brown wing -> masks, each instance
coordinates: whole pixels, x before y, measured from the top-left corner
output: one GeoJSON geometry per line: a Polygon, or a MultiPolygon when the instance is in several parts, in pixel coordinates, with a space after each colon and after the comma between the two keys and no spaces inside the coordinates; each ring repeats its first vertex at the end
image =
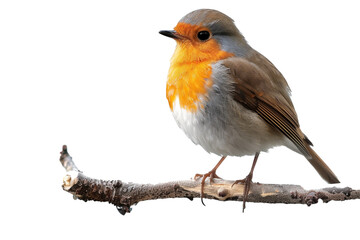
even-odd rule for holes
{"type": "MultiPolygon", "coordinates": [[[[229,69],[233,80],[233,99],[247,108],[255,112],[270,125],[277,129],[293,142],[294,144],[321,176],[325,180],[329,183],[339,183],[338,178],[326,164],[315,152],[310,146],[312,144],[308,138],[304,135],[300,129],[296,113],[294,109],[286,88],[288,87],[284,78],[282,81],[274,81],[272,78],[278,74],[270,74],[269,71],[263,71],[263,66],[258,67],[258,64],[246,60],[242,58],[229,58],[222,63],[229,69]]],[[[271,71],[278,71],[271,65],[271,71]]]]}
{"type": "Polygon", "coordinates": [[[282,74],[278,70],[268,59],[258,52],[254,50],[246,59],[247,60],[252,63],[253,63],[258,67],[271,79],[273,84],[282,96],[286,101],[292,108],[294,107],[291,100],[290,95],[291,90],[290,89],[287,82],[282,74]]]}
{"type": "Polygon", "coordinates": [[[279,86],[274,84],[267,74],[260,69],[254,64],[242,58],[232,58],[224,61],[224,66],[230,69],[234,82],[234,89],[233,96],[234,100],[238,102],[247,108],[255,112],[265,120],[269,124],[277,129],[293,142],[303,155],[307,158],[311,157],[307,145],[311,143],[301,131],[299,125],[296,113],[291,102],[284,98],[282,92],[277,89],[279,86]]]}

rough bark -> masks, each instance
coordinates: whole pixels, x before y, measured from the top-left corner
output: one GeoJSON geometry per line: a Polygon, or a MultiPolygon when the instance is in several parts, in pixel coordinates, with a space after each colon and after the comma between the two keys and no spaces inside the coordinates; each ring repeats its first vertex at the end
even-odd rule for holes
{"type": "MultiPolygon", "coordinates": [[[[61,153],[60,161],[68,173],[63,180],[63,189],[69,193],[73,194],[74,198],[86,201],[90,200],[104,202],[108,202],[115,205],[122,215],[131,211],[131,206],[141,201],[170,198],[187,198],[191,200],[200,197],[201,179],[197,180],[188,180],[154,184],[145,184],[129,183],[118,180],[101,180],[88,177],[78,170],[67,150],[65,144],[61,153]]],[[[247,202],[277,203],[294,204],[307,204],[308,206],[318,203],[319,198],[325,203],[331,201],[341,201],[353,199],[360,199],[360,190],[354,190],[348,187],[344,188],[338,188],[334,187],[315,190],[305,190],[300,185],[277,184],[268,184],[252,183],[247,202]]],[[[207,180],[204,189],[204,198],[225,201],[231,200],[236,201],[243,201],[244,184],[237,184],[233,185],[233,181],[218,179],[214,179],[214,183],[210,184],[207,180]]]]}

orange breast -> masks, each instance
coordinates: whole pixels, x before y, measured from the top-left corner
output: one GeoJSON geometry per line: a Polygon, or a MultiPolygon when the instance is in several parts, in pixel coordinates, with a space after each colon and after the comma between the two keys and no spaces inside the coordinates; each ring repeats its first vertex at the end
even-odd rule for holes
{"type": "Polygon", "coordinates": [[[209,62],[200,62],[202,63],[185,64],[181,64],[176,66],[172,66],[170,69],[168,78],[166,91],[167,97],[171,110],[173,109],[173,104],[176,98],[178,98],[181,108],[185,109],[189,111],[196,111],[200,96],[201,97],[206,95],[206,89],[212,85],[212,82],[210,78],[212,70],[209,62]]]}
{"type": "Polygon", "coordinates": [[[211,78],[212,70],[211,64],[219,60],[232,56],[234,55],[232,54],[221,50],[217,42],[213,39],[206,42],[207,46],[199,46],[195,43],[188,42],[178,42],[173,56],[171,61],[171,65],[169,70],[166,91],[166,95],[171,109],[172,111],[174,102],[178,97],[181,108],[193,112],[197,110],[200,105],[201,108],[200,98],[206,98],[208,88],[212,86],[213,83],[211,78]]]}

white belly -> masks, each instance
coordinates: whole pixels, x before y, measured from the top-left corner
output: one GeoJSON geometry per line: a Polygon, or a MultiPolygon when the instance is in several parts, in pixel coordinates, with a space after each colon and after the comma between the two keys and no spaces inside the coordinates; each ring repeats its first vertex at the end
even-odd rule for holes
{"type": "Polygon", "coordinates": [[[236,156],[253,155],[257,152],[262,151],[266,151],[270,148],[281,144],[284,140],[282,136],[274,135],[268,125],[256,114],[240,106],[236,111],[231,110],[232,108],[222,106],[219,112],[217,108],[213,111],[217,106],[208,106],[194,113],[181,108],[177,98],[173,105],[173,115],[178,125],[193,142],[202,146],[207,151],[222,156],[236,156]]]}

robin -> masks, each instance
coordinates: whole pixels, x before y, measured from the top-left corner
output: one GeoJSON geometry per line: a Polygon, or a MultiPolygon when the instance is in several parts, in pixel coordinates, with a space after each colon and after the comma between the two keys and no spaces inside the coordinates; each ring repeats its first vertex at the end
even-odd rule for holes
{"type": "Polygon", "coordinates": [[[298,118],[290,97],[290,89],[284,77],[270,61],[250,46],[235,25],[232,19],[219,11],[207,9],[202,9],[191,12],[182,18],[173,30],[160,31],[159,33],[176,40],[177,45],[171,60],[166,89],[166,96],[171,110],[178,125],[193,142],[202,146],[206,151],[221,156],[220,160],[212,170],[205,174],[196,174],[195,178],[202,177],[201,188],[201,201],[203,196],[205,179],[209,178],[211,184],[214,178],[218,178],[216,171],[227,156],[234,156],[255,155],[249,175],[244,179],[235,181],[235,183],[244,183],[243,210],[249,193],[254,169],[260,152],[264,152],[273,147],[282,145],[304,156],[324,180],[330,183],[339,183],[338,178],[311,147],[312,143],[300,129],[298,118]]]}

